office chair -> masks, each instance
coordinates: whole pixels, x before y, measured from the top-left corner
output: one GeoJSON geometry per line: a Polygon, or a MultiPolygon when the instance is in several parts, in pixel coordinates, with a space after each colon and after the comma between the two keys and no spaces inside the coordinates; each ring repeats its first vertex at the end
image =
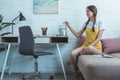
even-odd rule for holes
{"type": "MultiPolygon", "coordinates": [[[[30,27],[28,26],[22,26],[24,27],[20,27],[19,30],[20,40],[19,51],[21,55],[29,56],[33,56],[35,58],[34,69],[35,67],[35,72],[32,74],[27,75],[23,76],[23,80],[27,79],[28,78],[33,78],[37,77],[43,80],[42,76],[41,76],[39,71],[38,70],[38,61],[37,60],[39,56],[52,55],[52,53],[50,52],[41,52],[43,51],[35,52],[34,49],[34,39],[32,31],[30,27]]],[[[52,77],[51,75],[49,79],[53,79],[53,75],[52,77]]]]}

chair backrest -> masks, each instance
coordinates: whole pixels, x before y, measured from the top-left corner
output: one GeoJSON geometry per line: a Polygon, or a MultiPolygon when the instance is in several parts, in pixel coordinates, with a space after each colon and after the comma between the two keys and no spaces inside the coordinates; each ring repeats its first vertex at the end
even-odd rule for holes
{"type": "Polygon", "coordinates": [[[19,50],[20,54],[25,55],[34,55],[34,39],[32,31],[30,27],[28,26],[23,26],[19,28],[19,32],[20,40],[19,50]]]}

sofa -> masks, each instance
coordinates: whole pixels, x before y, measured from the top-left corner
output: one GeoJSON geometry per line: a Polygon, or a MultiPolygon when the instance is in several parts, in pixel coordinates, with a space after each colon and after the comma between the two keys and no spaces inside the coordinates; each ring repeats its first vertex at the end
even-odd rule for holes
{"type": "MultiPolygon", "coordinates": [[[[111,38],[109,39],[103,39],[101,40],[103,45],[103,52],[107,54],[108,55],[110,55],[114,57],[112,58],[96,57],[93,55],[82,55],[78,57],[78,64],[77,62],[78,67],[82,74],[85,80],[120,80],[120,38],[111,38]]],[[[86,38],[81,38],[81,42],[83,43],[85,39],[86,38]]]]}

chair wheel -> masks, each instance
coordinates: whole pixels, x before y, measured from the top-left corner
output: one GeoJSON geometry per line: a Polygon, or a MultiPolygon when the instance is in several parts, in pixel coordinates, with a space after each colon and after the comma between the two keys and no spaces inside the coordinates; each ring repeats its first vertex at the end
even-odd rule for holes
{"type": "Polygon", "coordinates": [[[24,75],[25,76],[24,74],[22,80],[26,80],[25,79],[24,75]]]}
{"type": "Polygon", "coordinates": [[[54,78],[52,74],[49,78],[51,80],[55,79],[54,78]]]}
{"type": "Polygon", "coordinates": [[[40,75],[41,75],[41,72],[37,73],[40,75]]]}
{"type": "Polygon", "coordinates": [[[22,79],[23,80],[25,80],[24,76],[22,79]]]}

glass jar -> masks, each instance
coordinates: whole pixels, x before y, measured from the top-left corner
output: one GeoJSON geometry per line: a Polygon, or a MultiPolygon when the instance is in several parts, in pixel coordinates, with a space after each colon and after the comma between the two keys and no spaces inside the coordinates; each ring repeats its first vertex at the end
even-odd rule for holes
{"type": "Polygon", "coordinates": [[[65,25],[59,25],[59,29],[58,29],[60,37],[61,36],[67,36],[67,30],[65,25]]]}

